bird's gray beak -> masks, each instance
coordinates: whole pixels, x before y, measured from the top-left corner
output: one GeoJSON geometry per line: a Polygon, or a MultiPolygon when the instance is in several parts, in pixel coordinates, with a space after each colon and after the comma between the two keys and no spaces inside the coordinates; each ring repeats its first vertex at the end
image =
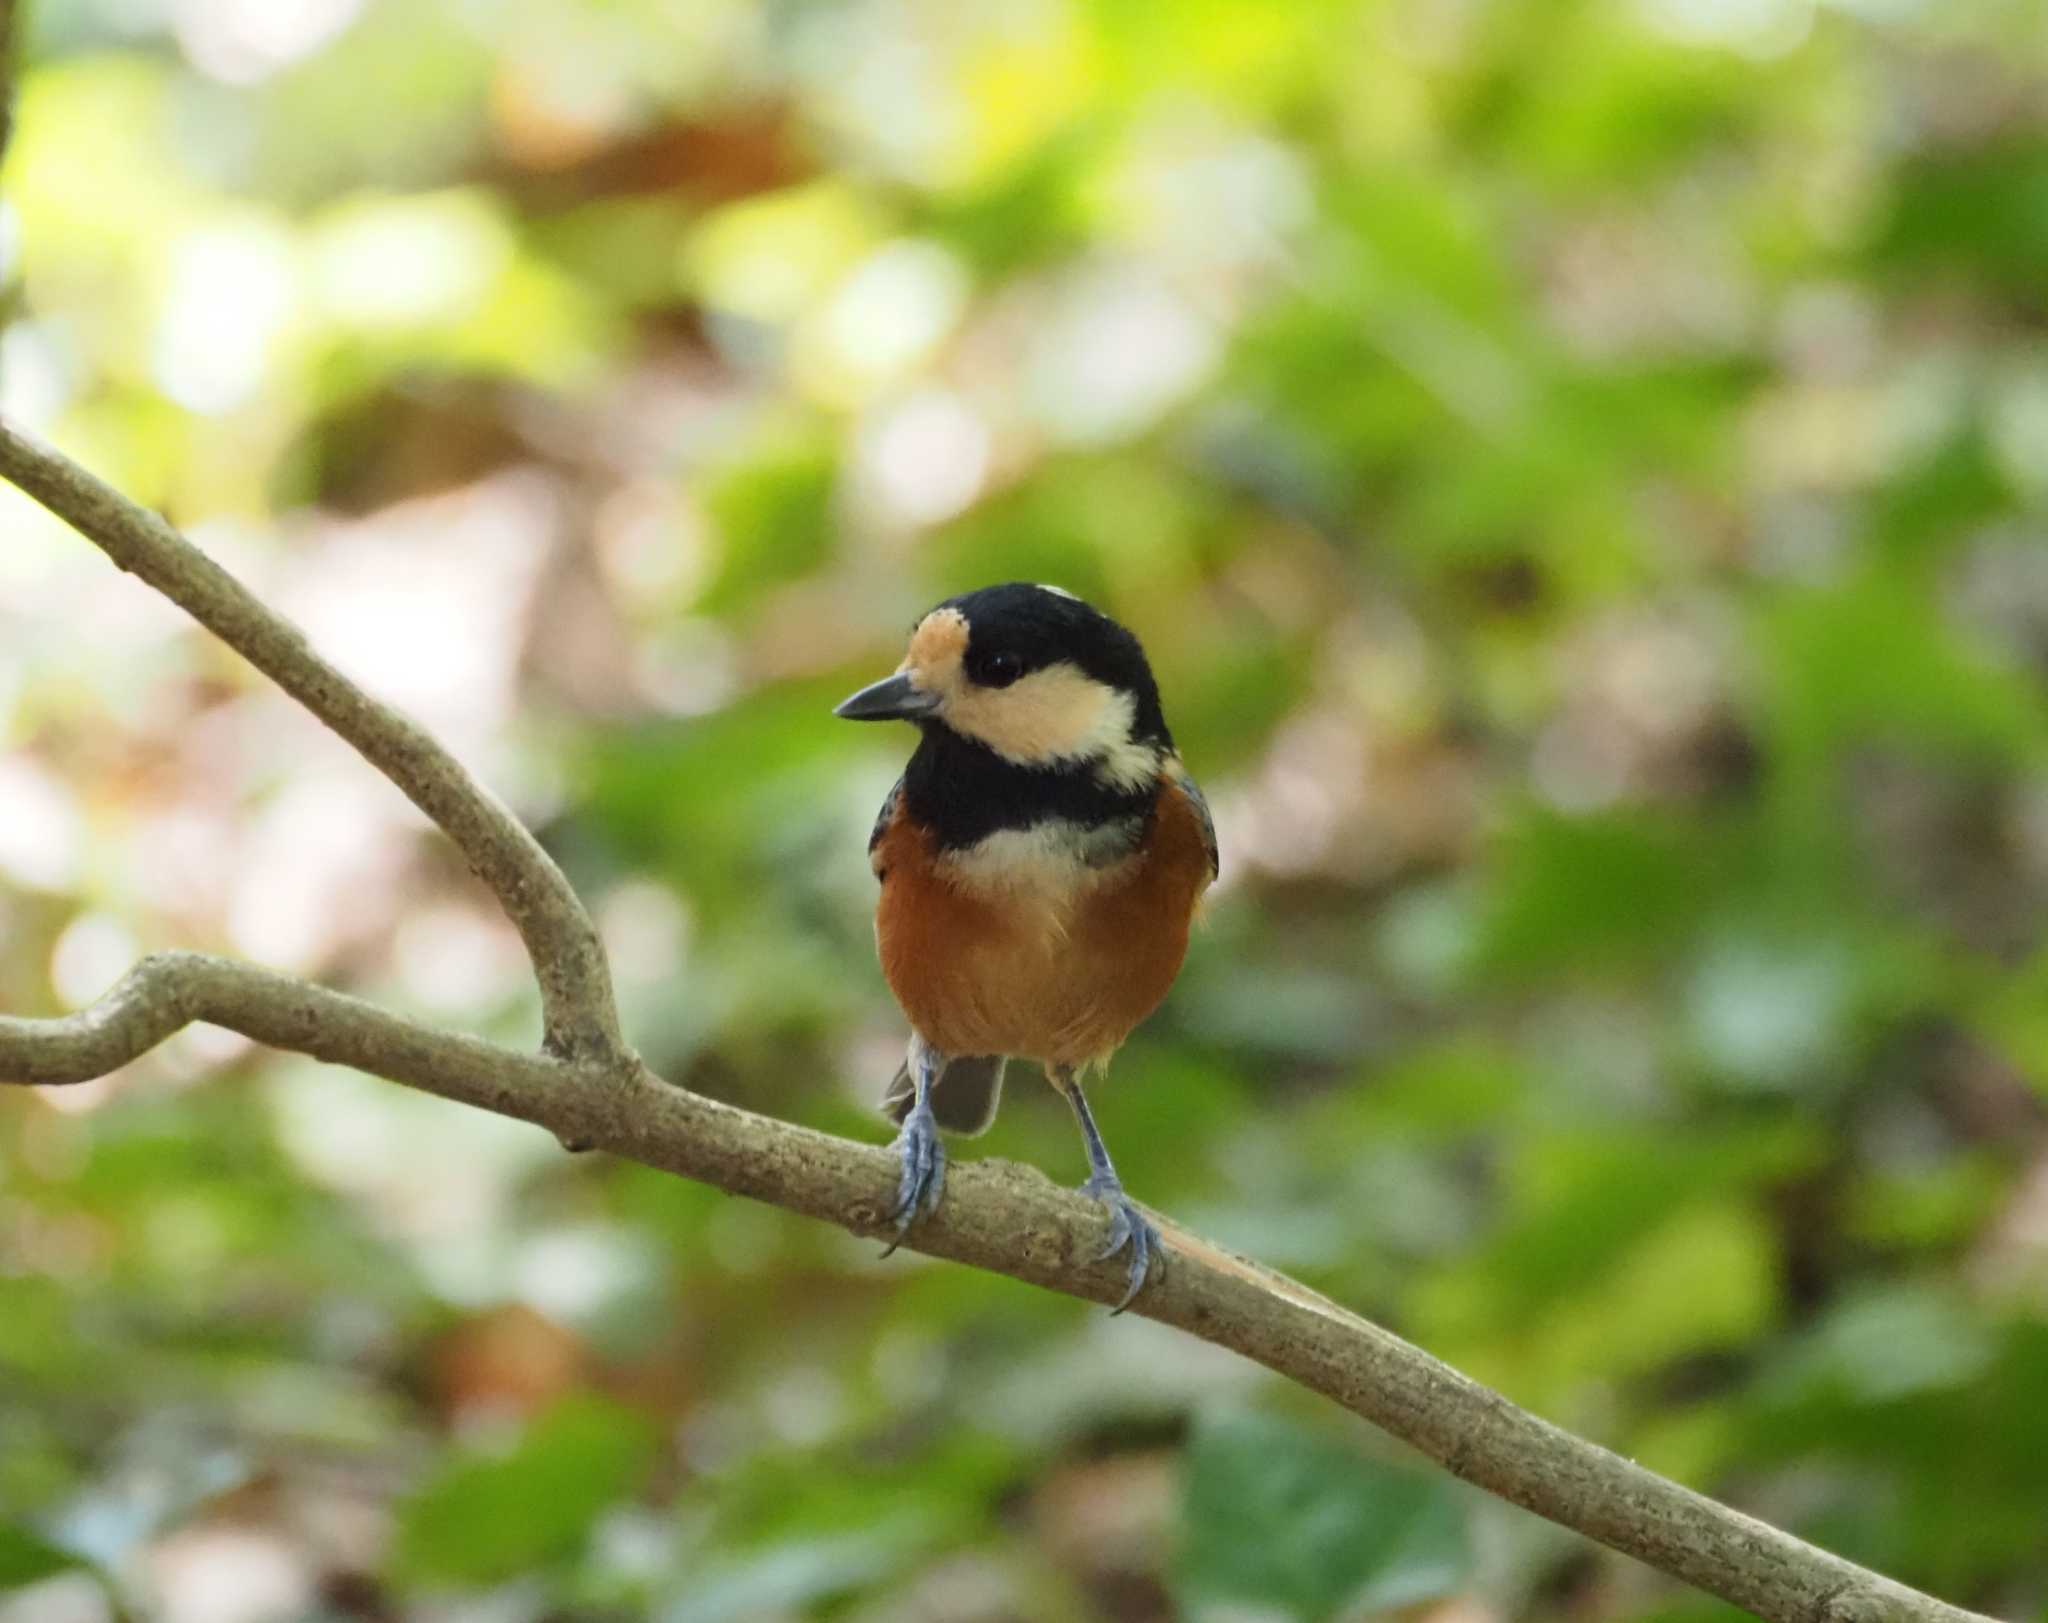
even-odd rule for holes
{"type": "Polygon", "coordinates": [[[899,672],[859,690],[835,707],[834,714],[840,718],[857,720],[918,719],[933,712],[940,702],[937,695],[914,686],[907,674],[899,672]]]}

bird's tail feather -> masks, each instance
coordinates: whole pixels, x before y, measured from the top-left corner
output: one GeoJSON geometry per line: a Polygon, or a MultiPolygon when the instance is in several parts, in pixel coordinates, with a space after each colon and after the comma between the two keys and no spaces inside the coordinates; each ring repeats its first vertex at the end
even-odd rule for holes
{"type": "MultiPolygon", "coordinates": [[[[951,1058],[933,1088],[932,1109],[939,1126],[951,1133],[970,1136],[986,1131],[996,1114],[1006,1060],[1005,1055],[951,1058]]],[[[899,1068],[885,1093],[881,1108],[892,1121],[900,1124],[909,1113],[915,1095],[907,1063],[899,1068]]]]}

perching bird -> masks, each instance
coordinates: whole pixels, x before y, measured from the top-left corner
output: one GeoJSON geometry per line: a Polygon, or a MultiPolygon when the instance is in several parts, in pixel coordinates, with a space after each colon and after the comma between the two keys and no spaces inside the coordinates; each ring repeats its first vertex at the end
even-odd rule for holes
{"type": "Polygon", "coordinates": [[[1091,1168],[1082,1190],[1111,1211],[1104,1257],[1130,1250],[1125,1307],[1146,1282],[1160,1247],[1158,1232],[1124,1192],[1079,1085],[1084,1071],[1101,1066],[1162,1000],[1181,967],[1196,904],[1219,870],[1209,808],[1177,756],[1144,652],[1134,634],[1067,591],[1010,582],[943,601],[916,625],[899,671],[845,699],[834,713],[850,720],[914,720],[923,737],[877,818],[868,851],[881,888],[875,926],[883,974],[913,1026],[906,1062],[887,1092],[883,1109],[900,1124],[897,1240],[941,1199],[946,1156],[937,1129],[978,1134],[993,1120],[1007,1058],[1036,1059],[1075,1112],[1091,1168]]]}

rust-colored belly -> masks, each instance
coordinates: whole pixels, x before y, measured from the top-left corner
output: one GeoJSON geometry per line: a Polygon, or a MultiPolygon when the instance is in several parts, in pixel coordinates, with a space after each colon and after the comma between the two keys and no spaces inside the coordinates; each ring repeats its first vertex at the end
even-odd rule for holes
{"type": "Polygon", "coordinates": [[[877,917],[878,944],[884,975],[915,1028],[941,1051],[953,1054],[1007,1054],[1055,1065],[1079,1066],[1106,1059],[1164,998],[1183,961],[1194,908],[1211,875],[1193,810],[1175,787],[1164,787],[1148,838],[1138,853],[1119,865],[1061,883],[969,881],[937,861],[928,837],[900,818],[875,852],[884,877],[877,917]]]}

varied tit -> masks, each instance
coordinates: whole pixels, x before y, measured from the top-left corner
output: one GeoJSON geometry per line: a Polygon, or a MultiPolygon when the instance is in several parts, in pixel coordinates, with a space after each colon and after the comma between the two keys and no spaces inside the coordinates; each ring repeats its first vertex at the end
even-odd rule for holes
{"type": "Polygon", "coordinates": [[[1143,649],[1131,631],[1058,588],[1012,582],[943,601],[918,622],[898,672],[845,699],[835,714],[852,720],[910,719],[923,737],[875,823],[868,852],[881,889],[875,926],[883,974],[913,1027],[906,1060],[883,1102],[900,1127],[897,1239],[941,1198],[946,1157],[937,1130],[977,1134],[993,1120],[1007,1058],[1035,1059],[1074,1111],[1091,1168],[1081,1191],[1104,1203],[1112,1218],[1102,1258],[1129,1250],[1128,1284],[1118,1312],[1141,1290],[1160,1251],[1159,1233],[1124,1192],[1079,1084],[1160,1004],[1181,966],[1198,900],[1219,872],[1210,811],[1177,756],[1143,649]]]}

